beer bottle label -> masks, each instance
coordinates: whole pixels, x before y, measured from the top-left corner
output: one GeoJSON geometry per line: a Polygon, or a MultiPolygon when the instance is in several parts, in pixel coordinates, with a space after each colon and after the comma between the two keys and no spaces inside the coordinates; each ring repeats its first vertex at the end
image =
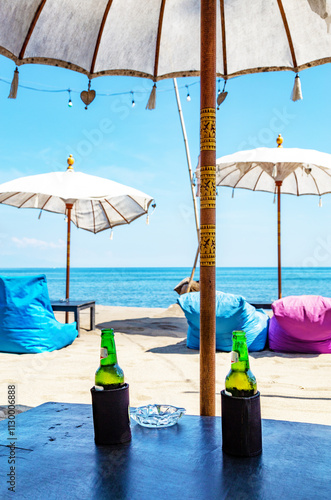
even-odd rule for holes
{"type": "Polygon", "coordinates": [[[100,353],[100,359],[103,359],[108,357],[108,349],[104,347],[102,347],[100,353]]]}
{"type": "Polygon", "coordinates": [[[237,363],[239,360],[239,356],[238,352],[234,351],[231,351],[231,364],[233,363],[237,363]]]}

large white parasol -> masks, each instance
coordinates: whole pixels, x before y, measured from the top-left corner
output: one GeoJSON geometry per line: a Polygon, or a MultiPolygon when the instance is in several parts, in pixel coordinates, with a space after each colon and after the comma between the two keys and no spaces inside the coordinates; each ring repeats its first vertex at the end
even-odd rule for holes
{"type": "Polygon", "coordinates": [[[331,192],[331,155],[319,151],[294,148],[282,148],[283,140],[280,135],[277,139],[278,148],[258,148],[253,150],[241,151],[223,157],[217,160],[216,173],[216,185],[222,186],[277,193],[277,230],[278,252],[278,295],[281,299],[281,193],[296,195],[316,195],[321,196],[331,192]]]}
{"type": "MultiPolygon", "coordinates": [[[[195,76],[200,74],[200,0],[19,0],[2,0],[0,7],[0,53],[10,58],[18,65],[29,63],[57,65],[84,73],[90,78],[105,74],[139,76],[156,80],[179,76],[195,76]]],[[[216,74],[227,78],[243,74],[279,70],[292,70],[296,72],[306,68],[331,61],[331,15],[330,2],[325,0],[255,0],[251,2],[244,0],[217,0],[208,3],[215,6],[217,45],[216,74]]]]}
{"type": "Polygon", "coordinates": [[[19,178],[0,185],[0,203],[20,208],[33,208],[67,215],[68,219],[67,246],[67,264],[66,297],[69,300],[70,250],[70,225],[71,221],[79,228],[96,233],[116,226],[130,223],[139,217],[147,213],[153,198],[138,190],[110,180],[74,171],[73,166],[74,160],[70,154],[68,161],[68,169],[63,172],[55,172],[19,178]]]}

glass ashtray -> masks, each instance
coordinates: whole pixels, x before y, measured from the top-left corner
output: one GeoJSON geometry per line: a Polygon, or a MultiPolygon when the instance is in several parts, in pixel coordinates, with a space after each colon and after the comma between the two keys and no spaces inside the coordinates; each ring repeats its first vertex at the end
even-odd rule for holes
{"type": "Polygon", "coordinates": [[[169,427],[175,425],[182,416],[186,413],[186,409],[173,406],[169,405],[155,404],[151,404],[135,408],[130,408],[130,415],[132,419],[142,426],[152,428],[162,428],[169,427]]]}

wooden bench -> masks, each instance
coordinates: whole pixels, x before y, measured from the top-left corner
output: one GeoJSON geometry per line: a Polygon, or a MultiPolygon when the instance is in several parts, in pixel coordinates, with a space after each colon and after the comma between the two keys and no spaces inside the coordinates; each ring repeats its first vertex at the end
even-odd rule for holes
{"type": "Polygon", "coordinates": [[[248,302],[257,309],[270,309],[271,311],[271,303],[259,302],[248,302]]]}

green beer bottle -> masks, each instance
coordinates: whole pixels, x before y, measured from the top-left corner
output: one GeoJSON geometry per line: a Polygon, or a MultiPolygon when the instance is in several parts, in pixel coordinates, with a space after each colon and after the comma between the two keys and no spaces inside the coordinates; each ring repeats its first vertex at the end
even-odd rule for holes
{"type": "Polygon", "coordinates": [[[256,379],[250,369],[248,351],[245,332],[241,331],[235,331],[232,333],[233,339],[233,343],[231,355],[231,368],[225,380],[225,392],[235,397],[251,397],[257,393],[257,386],[256,379]]]}
{"type": "Polygon", "coordinates": [[[117,363],[117,356],[113,329],[103,329],[101,332],[101,342],[100,365],[95,375],[95,388],[98,390],[109,390],[118,388],[124,385],[124,375],[123,371],[117,363]]]}

